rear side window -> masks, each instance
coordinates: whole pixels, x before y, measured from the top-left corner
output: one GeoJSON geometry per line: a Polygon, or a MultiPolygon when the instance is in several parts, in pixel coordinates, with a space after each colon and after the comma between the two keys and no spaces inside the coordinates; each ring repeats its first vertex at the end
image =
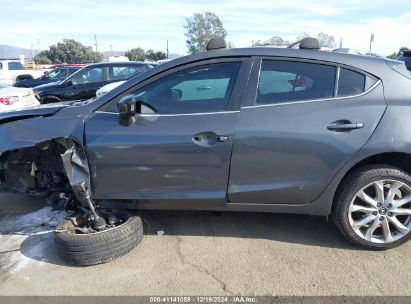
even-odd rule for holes
{"type": "Polygon", "coordinates": [[[287,61],[277,61],[263,60],[261,68],[256,101],[256,104],[274,104],[284,102],[326,98],[332,98],[334,94],[336,67],[321,64],[287,61]]]}
{"type": "Polygon", "coordinates": [[[113,66],[115,67],[109,67],[108,70],[109,80],[113,80],[117,81],[126,80],[130,78],[136,74],[142,72],[143,70],[140,71],[142,68],[135,66],[117,66],[119,67],[113,66]]]}

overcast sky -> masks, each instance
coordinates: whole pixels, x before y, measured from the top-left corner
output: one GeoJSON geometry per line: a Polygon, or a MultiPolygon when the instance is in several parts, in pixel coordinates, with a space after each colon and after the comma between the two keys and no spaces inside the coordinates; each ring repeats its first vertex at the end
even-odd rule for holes
{"type": "Polygon", "coordinates": [[[139,46],[146,49],[165,50],[168,38],[170,53],[187,53],[183,26],[186,18],[197,12],[212,11],[220,17],[228,33],[228,40],[233,42],[236,47],[249,47],[252,40],[265,40],[272,36],[281,36],[290,40],[304,32],[314,35],[321,31],[334,35],[337,42],[343,37],[343,46],[355,48],[363,52],[368,52],[370,32],[375,34],[374,52],[384,55],[391,54],[402,46],[411,46],[411,0],[341,0],[337,1],[293,0],[274,1],[256,0],[245,1],[241,0],[202,0],[196,1],[148,0],[144,1],[120,0],[72,0],[64,1],[42,0],[0,0],[0,44],[4,44],[28,48],[40,46],[41,50],[65,38],[73,38],[87,45],[92,45],[96,33],[100,51],[110,50],[110,44],[116,50],[125,50],[139,46]]]}

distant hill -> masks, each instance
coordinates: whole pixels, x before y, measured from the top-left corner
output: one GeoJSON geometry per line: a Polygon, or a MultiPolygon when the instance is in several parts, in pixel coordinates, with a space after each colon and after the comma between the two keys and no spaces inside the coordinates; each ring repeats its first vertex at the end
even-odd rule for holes
{"type": "Polygon", "coordinates": [[[33,51],[29,49],[21,48],[12,46],[4,45],[0,45],[0,58],[18,58],[18,56],[23,55],[24,55],[25,59],[32,58],[33,56],[33,51]]]}

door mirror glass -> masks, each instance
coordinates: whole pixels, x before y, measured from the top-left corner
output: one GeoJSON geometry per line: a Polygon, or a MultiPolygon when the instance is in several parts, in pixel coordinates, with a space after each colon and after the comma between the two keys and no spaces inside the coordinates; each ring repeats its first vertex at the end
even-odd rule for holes
{"type": "Polygon", "coordinates": [[[66,83],[65,81],[65,86],[72,86],[73,84],[74,83],[70,80],[69,79],[66,83]]]}

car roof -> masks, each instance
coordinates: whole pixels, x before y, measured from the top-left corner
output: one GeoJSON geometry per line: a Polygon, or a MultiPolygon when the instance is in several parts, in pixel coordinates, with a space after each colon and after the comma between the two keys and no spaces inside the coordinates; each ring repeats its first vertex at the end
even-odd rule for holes
{"type": "Polygon", "coordinates": [[[151,63],[148,63],[140,61],[120,61],[118,62],[105,62],[95,63],[87,65],[87,67],[92,67],[111,66],[119,66],[125,65],[123,66],[140,65],[148,65],[151,63]]]}

